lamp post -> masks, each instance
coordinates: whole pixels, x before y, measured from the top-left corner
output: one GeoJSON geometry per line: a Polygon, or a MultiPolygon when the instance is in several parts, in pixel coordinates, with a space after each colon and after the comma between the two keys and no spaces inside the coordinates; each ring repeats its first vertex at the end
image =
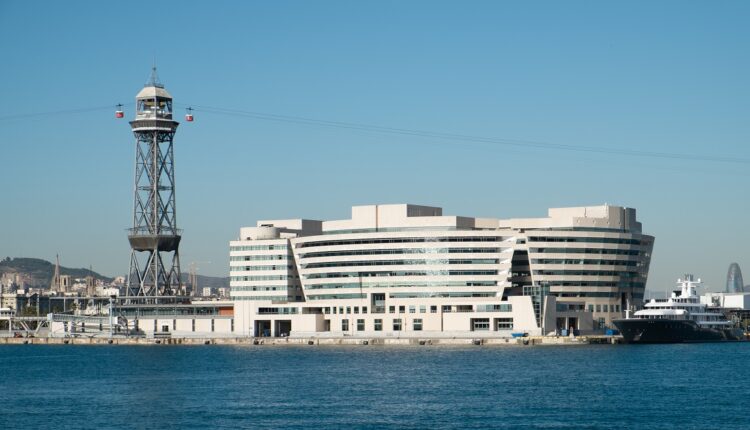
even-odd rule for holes
{"type": "Polygon", "coordinates": [[[114,307],[113,305],[115,296],[110,294],[109,299],[109,333],[110,331],[109,336],[111,340],[113,336],[113,334],[115,317],[114,316],[114,307]]]}

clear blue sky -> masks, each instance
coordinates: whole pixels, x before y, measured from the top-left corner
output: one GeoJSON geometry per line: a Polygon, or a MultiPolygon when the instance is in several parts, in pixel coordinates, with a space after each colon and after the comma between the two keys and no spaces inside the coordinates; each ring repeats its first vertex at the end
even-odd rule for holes
{"type": "MultiPolygon", "coordinates": [[[[539,2],[330,1],[322,2],[34,2],[0,1],[0,187],[0,255],[53,258],[59,252],[63,266],[86,267],[111,275],[126,273],[130,252],[126,237],[132,214],[133,138],[126,121],[115,121],[112,108],[82,113],[6,119],[12,115],[133,103],[155,57],[161,78],[179,106],[198,105],[441,132],[572,145],[750,159],[750,55],[749,1],[539,2]]],[[[721,290],[729,262],[736,261],[750,274],[748,215],[748,164],[590,153],[444,140],[269,121],[197,112],[195,124],[182,123],[175,138],[178,223],[185,230],[181,251],[184,271],[191,261],[202,261],[200,274],[227,275],[228,243],[242,227],[264,218],[346,219],[353,204],[408,202],[443,206],[447,214],[494,217],[543,217],[548,207],[607,203],[635,207],[647,233],[657,236],[648,289],[665,290],[684,272],[691,271],[721,290]]]]}

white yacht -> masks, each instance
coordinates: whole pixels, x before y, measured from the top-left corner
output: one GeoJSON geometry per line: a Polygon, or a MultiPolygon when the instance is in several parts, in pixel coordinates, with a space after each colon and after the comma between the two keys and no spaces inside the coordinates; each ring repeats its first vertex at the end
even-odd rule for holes
{"type": "Polygon", "coordinates": [[[615,325],[621,332],[626,343],[667,343],[692,342],[734,341],[743,339],[743,333],[741,329],[733,327],[733,323],[727,320],[721,312],[710,309],[704,304],[700,303],[700,299],[696,291],[698,287],[702,285],[700,279],[694,280],[693,276],[688,274],[684,278],[677,281],[680,288],[673,291],[669,299],[652,299],[645,304],[643,309],[635,312],[633,316],[613,321],[615,325]]]}

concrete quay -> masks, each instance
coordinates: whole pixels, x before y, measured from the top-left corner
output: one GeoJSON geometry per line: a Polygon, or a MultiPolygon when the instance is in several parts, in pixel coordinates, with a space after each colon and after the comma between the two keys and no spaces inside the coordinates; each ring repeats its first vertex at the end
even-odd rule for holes
{"type": "Polygon", "coordinates": [[[138,337],[72,337],[65,338],[53,337],[15,338],[11,337],[0,337],[0,345],[20,344],[41,345],[203,345],[266,346],[349,346],[357,345],[368,346],[521,346],[587,345],[594,344],[619,344],[623,339],[619,336],[583,336],[575,337],[533,336],[514,338],[422,338],[408,337],[402,338],[380,337],[375,338],[361,337],[281,337],[277,338],[265,337],[258,338],[248,337],[219,337],[209,338],[187,337],[183,338],[171,337],[156,338],[138,337]]]}

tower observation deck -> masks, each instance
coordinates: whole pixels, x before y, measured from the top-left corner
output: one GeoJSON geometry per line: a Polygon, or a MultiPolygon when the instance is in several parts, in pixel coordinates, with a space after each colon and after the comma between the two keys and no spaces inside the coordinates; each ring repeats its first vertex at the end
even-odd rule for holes
{"type": "Polygon", "coordinates": [[[135,162],[133,222],[128,234],[131,251],[130,267],[127,283],[127,296],[144,298],[154,302],[169,301],[179,292],[180,280],[179,247],[182,232],[177,227],[175,198],[174,151],[174,136],[179,123],[173,120],[172,97],[158,80],[155,67],[153,68],[150,80],[136,96],[136,116],[130,123],[135,139],[135,162]]]}

